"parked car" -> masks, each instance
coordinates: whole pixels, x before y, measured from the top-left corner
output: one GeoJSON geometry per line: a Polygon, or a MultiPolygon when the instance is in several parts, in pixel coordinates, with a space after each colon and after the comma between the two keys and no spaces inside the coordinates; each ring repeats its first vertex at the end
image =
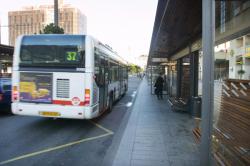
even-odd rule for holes
{"type": "Polygon", "coordinates": [[[0,77],[0,112],[6,110],[11,111],[11,83],[11,77],[0,77]]]}

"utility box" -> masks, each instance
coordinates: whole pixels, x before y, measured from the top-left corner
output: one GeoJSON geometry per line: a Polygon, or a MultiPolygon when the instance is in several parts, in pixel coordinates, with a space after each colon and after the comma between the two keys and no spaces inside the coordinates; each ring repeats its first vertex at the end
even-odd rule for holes
{"type": "Polygon", "coordinates": [[[201,97],[197,96],[193,96],[195,97],[192,97],[192,105],[191,114],[193,117],[197,117],[200,118],[201,116],[201,106],[202,102],[201,97]]]}

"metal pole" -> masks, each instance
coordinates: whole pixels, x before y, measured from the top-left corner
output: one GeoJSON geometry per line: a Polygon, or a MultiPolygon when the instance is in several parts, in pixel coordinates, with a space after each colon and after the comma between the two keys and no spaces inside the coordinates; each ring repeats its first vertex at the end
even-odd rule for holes
{"type": "Polygon", "coordinates": [[[0,27],[0,45],[1,43],[1,25],[0,27]]]}
{"type": "Polygon", "coordinates": [[[153,66],[151,66],[151,94],[153,94],[152,88],[153,84],[153,80],[152,76],[153,70],[153,66]]]}
{"type": "Polygon", "coordinates": [[[2,29],[1,24],[1,19],[0,22],[0,45],[1,43],[1,27],[2,29]]]}
{"type": "Polygon", "coordinates": [[[58,26],[58,0],[54,0],[54,22],[55,26],[58,26]]]}
{"type": "Polygon", "coordinates": [[[177,97],[181,97],[181,90],[182,92],[181,86],[182,82],[183,70],[182,72],[183,68],[182,64],[183,60],[181,59],[183,58],[177,60],[177,86],[176,91],[177,97]]]}
{"type": "Polygon", "coordinates": [[[214,88],[214,40],[215,22],[214,24],[215,16],[215,1],[213,0],[202,0],[202,36],[203,64],[203,69],[202,98],[202,116],[201,127],[202,131],[201,146],[201,158],[200,165],[204,166],[208,166],[212,165],[211,150],[212,150],[211,145],[212,124],[213,118],[213,112],[214,96],[213,92],[214,88]]]}

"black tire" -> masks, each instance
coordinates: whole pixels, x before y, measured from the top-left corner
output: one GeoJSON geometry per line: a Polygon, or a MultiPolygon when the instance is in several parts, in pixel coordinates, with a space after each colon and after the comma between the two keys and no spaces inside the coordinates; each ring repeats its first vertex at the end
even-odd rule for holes
{"type": "Polygon", "coordinates": [[[0,113],[1,112],[8,114],[13,115],[14,115],[11,110],[11,105],[7,104],[2,104],[4,105],[0,105],[1,109],[0,113]]]}

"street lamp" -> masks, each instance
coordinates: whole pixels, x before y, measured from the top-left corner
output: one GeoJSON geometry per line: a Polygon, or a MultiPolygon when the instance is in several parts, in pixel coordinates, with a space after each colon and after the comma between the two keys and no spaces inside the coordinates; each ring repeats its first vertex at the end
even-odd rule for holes
{"type": "Polygon", "coordinates": [[[54,0],[54,22],[55,26],[58,26],[58,0],[54,0]]]}

